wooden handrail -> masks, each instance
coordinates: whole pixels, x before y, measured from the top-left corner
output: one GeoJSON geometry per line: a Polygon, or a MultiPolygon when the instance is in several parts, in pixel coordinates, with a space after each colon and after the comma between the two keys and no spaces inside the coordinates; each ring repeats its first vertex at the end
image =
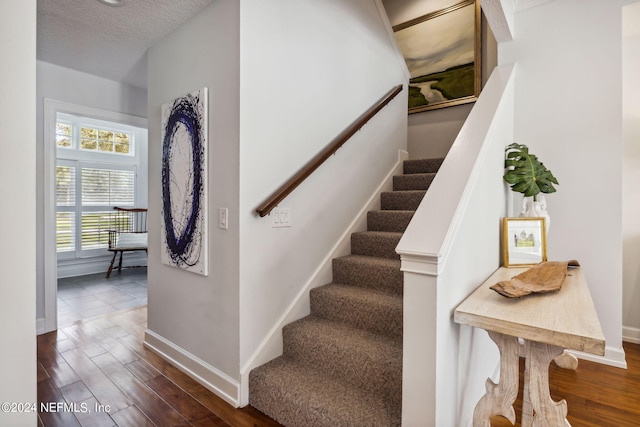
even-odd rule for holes
{"type": "Polygon", "coordinates": [[[403,85],[397,85],[371,107],[340,134],[324,149],[313,158],[291,178],[286,182],[258,207],[256,210],[260,217],[264,217],[308,177],[323,163],[329,158],[372,118],[396,96],[403,89],[403,85]]]}

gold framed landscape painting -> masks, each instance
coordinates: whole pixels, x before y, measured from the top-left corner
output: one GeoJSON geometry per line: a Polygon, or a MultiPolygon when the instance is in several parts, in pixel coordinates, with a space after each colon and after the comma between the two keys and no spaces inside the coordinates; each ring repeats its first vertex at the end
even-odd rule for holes
{"type": "Polygon", "coordinates": [[[480,53],[480,0],[466,0],[419,17],[393,27],[398,45],[402,52],[410,73],[408,110],[410,114],[435,109],[474,102],[479,95],[481,82],[480,53]]]}

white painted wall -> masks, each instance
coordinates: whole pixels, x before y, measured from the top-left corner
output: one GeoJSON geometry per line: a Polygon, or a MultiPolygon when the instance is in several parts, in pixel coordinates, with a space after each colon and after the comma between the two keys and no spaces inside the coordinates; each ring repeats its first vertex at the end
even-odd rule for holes
{"type": "MultiPolygon", "coordinates": [[[[45,315],[45,281],[44,210],[45,193],[44,188],[44,152],[44,100],[49,99],[89,107],[141,117],[147,117],[147,95],[145,90],[106,79],[37,60],[36,118],[36,152],[35,156],[37,189],[36,208],[36,234],[37,250],[36,254],[37,290],[37,318],[42,319],[45,315]]],[[[56,278],[48,278],[55,282],[56,278]]]]}
{"type": "Polygon", "coordinates": [[[622,72],[622,81],[623,123],[622,134],[623,154],[622,158],[623,176],[622,198],[623,206],[623,307],[623,338],[628,341],[640,343],[640,220],[640,188],[638,184],[640,180],[640,81],[638,77],[640,73],[640,2],[623,7],[622,72]]]}
{"type": "Polygon", "coordinates": [[[397,54],[381,4],[375,0],[279,1],[246,0],[241,3],[240,198],[240,363],[248,370],[262,342],[311,277],[351,222],[397,161],[398,150],[406,147],[406,89],[280,205],[291,209],[292,227],[272,229],[270,217],[260,218],[254,212],[256,207],[361,114],[394,86],[407,81],[408,75],[403,59],[397,54]]]}
{"type": "Polygon", "coordinates": [[[583,266],[606,339],[607,349],[605,357],[609,363],[624,365],[624,353],[622,349],[622,187],[622,84],[622,6],[632,2],[627,0],[554,0],[515,14],[515,41],[499,44],[499,59],[501,63],[517,63],[515,141],[529,146],[559,180],[558,192],[547,197],[548,207],[553,224],[548,238],[548,253],[550,260],[578,259],[583,266]],[[580,18],[576,19],[576,10],[580,10],[580,18]]]}
{"type": "Polygon", "coordinates": [[[149,190],[148,330],[147,342],[152,341],[165,355],[183,358],[182,362],[196,361],[214,387],[230,387],[233,400],[237,399],[234,390],[239,373],[239,226],[238,222],[239,178],[239,88],[240,84],[239,41],[239,3],[234,0],[218,0],[149,50],[148,55],[149,190]],[[206,277],[165,265],[160,262],[161,168],[161,105],[203,87],[207,87],[209,92],[208,137],[209,183],[209,273],[206,277]],[[217,214],[220,207],[229,208],[229,230],[223,230],[217,227],[217,214]]]}
{"type": "MultiPolygon", "coordinates": [[[[3,137],[1,141],[0,176],[3,209],[0,215],[0,234],[6,244],[0,245],[0,266],[3,276],[0,286],[0,321],[3,326],[0,335],[0,402],[21,403],[37,401],[36,384],[35,294],[36,274],[36,167],[33,160],[36,154],[35,82],[36,78],[36,0],[16,2],[0,2],[0,48],[3,64],[0,68],[0,116],[2,120],[3,137]]],[[[36,412],[11,413],[0,410],[0,425],[13,426],[33,426],[37,424],[36,412]]]]}

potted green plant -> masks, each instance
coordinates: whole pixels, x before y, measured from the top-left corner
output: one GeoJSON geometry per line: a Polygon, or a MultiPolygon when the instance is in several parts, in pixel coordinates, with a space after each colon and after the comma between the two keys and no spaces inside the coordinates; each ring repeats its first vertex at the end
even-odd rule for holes
{"type": "Polygon", "coordinates": [[[558,181],[553,175],[535,155],[530,153],[528,147],[522,144],[512,143],[505,148],[505,164],[504,181],[508,183],[512,191],[522,193],[524,197],[523,202],[523,208],[521,216],[526,217],[546,217],[547,231],[549,227],[549,218],[546,208],[546,201],[540,193],[546,194],[556,192],[554,185],[559,185],[558,181]]]}

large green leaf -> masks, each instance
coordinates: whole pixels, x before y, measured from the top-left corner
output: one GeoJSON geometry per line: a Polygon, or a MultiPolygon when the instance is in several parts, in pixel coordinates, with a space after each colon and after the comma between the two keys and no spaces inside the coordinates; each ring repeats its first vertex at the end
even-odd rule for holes
{"type": "Polygon", "coordinates": [[[528,146],[514,143],[506,147],[505,172],[504,179],[510,186],[513,191],[521,193],[526,197],[534,197],[534,201],[538,193],[554,193],[556,190],[553,184],[558,184],[557,180],[553,175],[535,155],[529,153],[528,146]]]}

